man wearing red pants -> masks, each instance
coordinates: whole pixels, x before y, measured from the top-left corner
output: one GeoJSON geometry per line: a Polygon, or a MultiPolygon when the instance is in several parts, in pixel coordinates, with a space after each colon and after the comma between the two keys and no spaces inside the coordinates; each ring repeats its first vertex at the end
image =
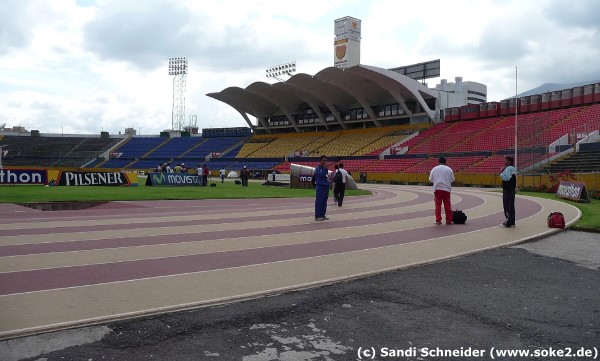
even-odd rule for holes
{"type": "Polygon", "coordinates": [[[433,185],[435,204],[435,224],[439,225],[442,224],[441,208],[442,202],[444,206],[446,224],[452,224],[451,192],[451,185],[455,178],[452,169],[445,165],[447,160],[443,157],[439,157],[439,164],[431,170],[429,178],[433,185]]]}

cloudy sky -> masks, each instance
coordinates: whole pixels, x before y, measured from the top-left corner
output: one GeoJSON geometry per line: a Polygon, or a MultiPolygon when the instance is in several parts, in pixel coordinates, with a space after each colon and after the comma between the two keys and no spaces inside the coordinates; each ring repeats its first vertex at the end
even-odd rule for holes
{"type": "Polygon", "coordinates": [[[298,72],[313,74],[333,64],[334,20],[346,16],[362,19],[361,64],[389,68],[437,59],[441,59],[441,78],[429,79],[431,88],[443,78],[453,82],[456,76],[488,85],[488,101],[500,100],[515,95],[515,67],[518,67],[518,93],[548,83],[569,83],[600,79],[600,0],[549,1],[493,0],[435,0],[413,1],[383,0],[305,0],[301,1],[273,0],[0,0],[0,124],[36,129],[44,133],[76,133],[97,134],[103,130],[115,134],[131,126],[143,134],[154,134],[171,127],[172,79],[168,74],[168,58],[185,56],[189,62],[186,97],[186,118],[196,114],[199,128],[247,126],[241,116],[227,105],[205,95],[232,86],[245,87],[255,81],[274,82],[264,76],[267,67],[296,60],[298,72]]]}

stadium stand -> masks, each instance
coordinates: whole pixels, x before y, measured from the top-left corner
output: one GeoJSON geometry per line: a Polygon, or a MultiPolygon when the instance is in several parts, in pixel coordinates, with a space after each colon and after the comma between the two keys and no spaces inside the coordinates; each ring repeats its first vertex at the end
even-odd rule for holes
{"type": "Polygon", "coordinates": [[[288,156],[293,156],[295,152],[299,152],[300,151],[308,153],[311,148],[323,137],[331,138],[331,135],[320,134],[316,135],[303,133],[299,134],[289,133],[291,134],[282,134],[275,136],[255,136],[253,140],[258,141],[262,141],[265,143],[249,143],[252,144],[262,144],[263,146],[257,148],[246,156],[246,158],[262,158],[288,156]]]}
{"type": "Polygon", "coordinates": [[[244,143],[240,142],[239,144],[231,148],[225,155],[231,157],[236,158],[240,156],[238,155],[241,149],[244,145],[244,143]]]}
{"type": "Polygon", "coordinates": [[[107,161],[96,164],[97,167],[104,168],[129,168],[136,160],[153,151],[163,143],[167,142],[171,139],[163,137],[133,137],[128,139],[125,143],[115,149],[112,150],[110,157],[107,161]]]}
{"type": "Polygon", "coordinates": [[[242,158],[246,158],[248,157],[255,152],[264,147],[268,145],[268,143],[272,140],[268,140],[260,141],[251,140],[243,144],[237,155],[237,157],[242,158]]]}
{"type": "MultiPolygon", "coordinates": [[[[595,151],[585,151],[573,153],[547,165],[543,169],[544,171],[550,173],[558,173],[567,171],[576,172],[600,172],[600,150],[595,151]]],[[[600,143],[598,143],[598,148],[600,148],[600,143]]]]}
{"type": "MultiPolygon", "coordinates": [[[[322,145],[319,149],[319,153],[331,156],[342,156],[363,155],[359,153],[363,148],[367,147],[382,137],[388,131],[384,129],[367,129],[365,130],[347,132],[340,132],[340,136],[326,144],[322,145]]],[[[370,151],[374,149],[367,149],[370,151]]]]}
{"type": "Polygon", "coordinates": [[[304,133],[296,133],[273,135],[261,135],[255,136],[247,143],[242,148],[238,154],[238,158],[263,158],[287,156],[291,157],[314,156],[325,154],[330,157],[374,155],[378,155],[391,146],[400,142],[413,132],[429,125],[420,125],[416,126],[395,126],[383,128],[371,128],[332,132],[304,133]]]}
{"type": "Polygon", "coordinates": [[[119,141],[120,139],[78,136],[21,136],[3,135],[2,140],[4,154],[3,159],[3,165],[8,166],[24,166],[47,167],[61,166],[64,167],[79,167],[97,158],[100,154],[108,149],[119,141]]]}
{"type": "Polygon", "coordinates": [[[95,162],[89,165],[104,168],[123,168],[151,170],[166,162],[170,162],[173,166],[177,164],[184,164],[189,168],[196,167],[200,164],[204,164],[209,158],[222,156],[231,151],[236,152],[240,148],[245,137],[221,137],[213,138],[191,137],[162,138],[152,137],[135,137],[116,149],[112,150],[110,154],[119,156],[112,157],[105,162],[95,162]]]}
{"type": "Polygon", "coordinates": [[[455,123],[441,123],[423,131],[417,136],[406,142],[404,145],[410,149],[414,149],[419,146],[424,146],[426,149],[426,144],[433,139],[438,135],[442,133],[447,129],[455,125],[455,123]]]}
{"type": "MultiPolygon", "coordinates": [[[[343,161],[349,173],[426,174],[436,164],[439,156],[444,155],[456,173],[475,174],[497,174],[504,163],[504,156],[515,152],[515,112],[518,108],[518,168],[524,172],[558,172],[569,168],[574,171],[598,172],[596,145],[590,145],[586,155],[580,154],[578,142],[583,139],[587,142],[597,142],[597,132],[600,128],[600,83],[586,88],[582,96],[559,101],[552,100],[545,94],[505,100],[476,107],[470,106],[446,109],[447,120],[437,124],[425,123],[414,113],[414,124],[406,124],[407,119],[389,119],[385,116],[375,121],[369,120],[366,112],[349,108],[344,110],[345,124],[331,125],[338,121],[326,114],[326,122],[311,127],[307,122],[282,126],[281,119],[271,119],[274,128],[263,122],[260,134],[252,134],[251,128],[212,128],[203,130],[205,137],[162,137],[104,138],[80,136],[0,135],[5,153],[4,165],[98,167],[107,168],[148,170],[168,161],[173,165],[184,163],[190,168],[206,163],[213,172],[223,168],[237,171],[245,166],[264,174],[273,170],[284,173],[289,172],[291,162],[314,167],[318,155],[325,154],[330,158],[329,168],[333,170],[333,162],[343,161]],[[564,158],[569,151],[574,153],[564,158]]],[[[321,76],[340,76],[344,74],[331,70],[321,76]]],[[[371,72],[365,68],[360,72],[371,72]]]]}
{"type": "Polygon", "coordinates": [[[397,173],[402,172],[406,169],[413,166],[418,163],[422,162],[424,158],[397,158],[393,159],[378,160],[368,165],[360,170],[369,173],[397,173]]]}
{"type": "Polygon", "coordinates": [[[121,158],[126,158],[131,159],[140,158],[146,154],[149,154],[163,143],[171,140],[169,138],[159,137],[134,137],[129,139],[129,141],[117,148],[113,150],[113,152],[122,153],[121,158]]]}
{"type": "Polygon", "coordinates": [[[174,154],[179,155],[186,153],[187,151],[200,145],[205,139],[198,137],[182,137],[178,138],[172,138],[148,154],[145,155],[145,158],[166,159],[174,158],[173,157],[174,154]]]}
{"type": "Polygon", "coordinates": [[[176,163],[199,164],[206,162],[209,158],[217,158],[223,156],[225,156],[240,143],[244,141],[245,137],[221,137],[217,138],[205,138],[207,139],[183,154],[174,154],[174,160],[176,163]]]}
{"type": "Polygon", "coordinates": [[[499,174],[500,171],[504,165],[504,155],[494,155],[481,160],[479,162],[475,163],[469,167],[467,167],[462,171],[465,173],[499,174]]]}

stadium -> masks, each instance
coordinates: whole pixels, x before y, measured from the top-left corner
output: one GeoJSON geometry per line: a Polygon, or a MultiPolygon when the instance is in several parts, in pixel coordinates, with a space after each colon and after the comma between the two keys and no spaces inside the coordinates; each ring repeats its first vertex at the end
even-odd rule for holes
{"type": "MultiPolygon", "coordinates": [[[[59,192],[67,185],[85,185],[88,173],[93,185],[132,185],[126,174],[151,175],[166,165],[192,175],[205,165],[216,180],[221,168],[233,173],[247,166],[261,183],[274,173],[288,175],[293,165],[315,167],[321,154],[327,156],[330,171],[339,161],[370,195],[349,198],[343,207],[330,207],[331,222],[313,222],[314,196],[282,200],[273,198],[131,201],[106,202],[86,209],[43,212],[13,204],[0,203],[0,351],[18,350],[10,341],[45,333],[44,349],[30,358],[51,351],[53,332],[88,326],[104,335],[128,333],[121,320],[161,320],[148,331],[135,330],[142,343],[155,347],[164,335],[180,338],[206,328],[203,319],[191,326],[175,319],[192,317],[200,309],[246,302],[239,318],[216,314],[238,327],[241,318],[255,322],[231,332],[241,339],[254,330],[270,327],[262,320],[279,308],[268,305],[277,295],[303,291],[312,311],[318,312],[322,299],[333,298],[344,309],[360,314],[334,292],[311,302],[316,288],[481,253],[485,270],[470,264],[466,267],[470,275],[489,272],[485,252],[556,234],[559,230],[547,228],[548,210],[562,212],[569,227],[583,216],[573,204],[519,194],[516,201],[518,227],[498,228],[502,218],[499,174],[506,155],[516,155],[519,189],[555,192],[560,180],[582,182],[592,198],[600,189],[600,84],[596,83],[488,102],[486,85],[457,78],[451,83],[444,79],[434,88],[428,88],[423,80],[439,77],[440,60],[385,69],[360,63],[360,20],[348,17],[336,20],[333,65],[313,74],[295,74],[295,64],[284,64],[266,70],[278,83],[255,82],[244,88],[233,86],[206,95],[235,109],[249,126],[199,129],[183,125],[182,87],[186,75],[175,70],[172,128],[151,136],[141,136],[131,127],[122,134],[51,134],[15,127],[0,130],[0,183],[7,188],[20,184],[39,185],[44,192],[59,192]],[[468,223],[461,225],[433,225],[429,172],[443,155],[456,176],[452,205],[469,213],[468,223]],[[54,179],[65,171],[74,175],[71,180],[54,179]],[[264,306],[255,318],[251,313],[264,306]]],[[[499,303],[515,301],[515,307],[500,310],[498,319],[489,316],[492,302],[465,318],[484,319],[507,333],[503,317],[509,314],[536,325],[514,331],[537,340],[530,344],[561,345],[552,331],[543,337],[536,324],[560,323],[566,310],[579,309],[591,321],[570,333],[569,345],[592,343],[598,334],[593,329],[597,296],[587,289],[597,275],[582,277],[580,271],[559,272],[572,287],[555,287],[554,279],[536,279],[517,293],[502,284],[511,253],[491,273],[489,280],[477,280],[475,294],[497,295],[492,292],[508,290],[499,303]],[[564,299],[550,295],[557,312],[527,310],[540,285],[572,292],[564,299]]],[[[553,273],[554,259],[544,269],[539,255],[529,257],[515,273],[517,278],[529,271],[545,275],[553,273]]],[[[318,354],[316,359],[354,359],[359,345],[349,339],[347,348],[318,354]]],[[[427,309],[423,289],[403,306],[402,317],[427,309]]],[[[243,339],[248,355],[268,351],[275,337],[262,345],[243,339]]],[[[398,295],[375,301],[366,297],[366,303],[377,303],[383,315],[398,295]]],[[[478,324],[472,335],[474,341],[493,347],[489,340],[478,324]]],[[[181,350],[156,347],[153,351],[167,361],[181,350]]],[[[452,279],[457,269],[449,270],[448,295],[464,275],[452,279]]],[[[321,314],[308,325],[311,333],[323,326],[321,314]]],[[[427,276],[416,283],[427,286],[438,276],[427,276]]],[[[296,356],[263,359],[301,359],[303,348],[296,356]]],[[[461,334],[454,329],[439,327],[447,334],[461,334]]],[[[311,188],[309,178],[299,188],[311,188]]],[[[128,359],[119,353],[107,357],[128,359]]],[[[519,345],[529,345],[525,336],[519,345]]]]}
{"type": "MultiPolygon", "coordinates": [[[[276,83],[255,82],[245,88],[234,86],[206,95],[233,107],[247,123],[249,127],[204,129],[197,135],[199,129],[181,126],[184,114],[173,114],[173,128],[155,136],[138,136],[133,128],[127,128],[122,136],[103,132],[99,135],[55,135],[21,129],[2,129],[0,140],[3,167],[47,167],[149,172],[164,163],[183,164],[190,169],[206,165],[215,176],[221,168],[238,172],[245,164],[255,177],[262,178],[273,172],[289,173],[291,163],[314,166],[319,155],[329,156],[331,169],[334,162],[343,161],[347,170],[356,175],[363,174],[367,182],[413,184],[427,184],[427,174],[442,154],[448,159],[448,164],[457,174],[457,185],[500,186],[497,175],[506,154],[516,155],[520,187],[536,189],[551,188],[551,175],[568,172],[587,184],[588,191],[597,191],[600,183],[596,175],[600,169],[600,82],[545,93],[487,102],[486,85],[456,79],[456,83],[448,83],[444,78],[435,89],[428,89],[421,81],[439,76],[440,60],[389,69],[360,64],[360,20],[348,17],[336,20],[335,65],[312,75],[295,73],[295,63],[269,68],[266,75],[281,80],[276,83]]],[[[184,99],[181,87],[174,88],[174,109],[184,108],[176,99],[184,99]]],[[[176,70],[170,73],[176,77],[186,77],[176,70]]]]}

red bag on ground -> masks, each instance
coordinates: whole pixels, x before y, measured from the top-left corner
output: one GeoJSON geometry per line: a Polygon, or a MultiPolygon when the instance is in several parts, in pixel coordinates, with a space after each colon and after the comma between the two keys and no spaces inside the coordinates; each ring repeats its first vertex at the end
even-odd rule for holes
{"type": "Polygon", "coordinates": [[[552,212],[548,217],[548,226],[551,228],[559,228],[564,229],[565,227],[565,220],[563,214],[559,212],[552,212]]]}

